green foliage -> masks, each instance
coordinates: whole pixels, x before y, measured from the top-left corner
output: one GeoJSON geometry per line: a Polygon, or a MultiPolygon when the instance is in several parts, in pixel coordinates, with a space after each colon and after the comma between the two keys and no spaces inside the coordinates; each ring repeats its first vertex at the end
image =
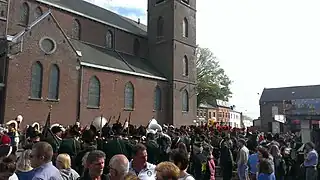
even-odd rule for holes
{"type": "Polygon", "coordinates": [[[229,78],[225,73],[225,71],[221,68],[217,59],[213,54],[208,48],[202,48],[198,47],[196,53],[197,61],[196,59],[197,77],[197,90],[198,94],[197,97],[197,101],[198,105],[205,102],[210,103],[214,102],[215,99],[219,99],[227,101],[231,97],[232,93],[229,86],[230,86],[232,82],[229,78]]]}

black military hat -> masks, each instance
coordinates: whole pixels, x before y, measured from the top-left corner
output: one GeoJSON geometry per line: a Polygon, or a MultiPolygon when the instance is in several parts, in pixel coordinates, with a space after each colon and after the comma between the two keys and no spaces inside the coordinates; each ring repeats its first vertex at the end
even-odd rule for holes
{"type": "Polygon", "coordinates": [[[96,137],[96,135],[92,130],[89,129],[85,130],[82,134],[82,140],[87,143],[89,143],[94,142],[94,141],[96,137]]]}
{"type": "Polygon", "coordinates": [[[64,131],[61,129],[63,128],[59,126],[55,126],[51,128],[52,133],[56,134],[56,133],[64,131]]]}
{"type": "Polygon", "coordinates": [[[121,123],[115,123],[114,125],[113,123],[112,129],[115,134],[120,135],[122,131],[123,128],[121,123]]]}

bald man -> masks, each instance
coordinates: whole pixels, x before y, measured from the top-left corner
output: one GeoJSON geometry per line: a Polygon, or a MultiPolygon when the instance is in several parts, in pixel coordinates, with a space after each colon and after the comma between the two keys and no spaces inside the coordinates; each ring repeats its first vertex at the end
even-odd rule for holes
{"type": "Polygon", "coordinates": [[[119,155],[115,155],[110,159],[109,164],[109,176],[110,180],[115,180],[124,179],[125,175],[128,173],[129,169],[129,162],[125,155],[121,154],[117,154],[119,155]]]}

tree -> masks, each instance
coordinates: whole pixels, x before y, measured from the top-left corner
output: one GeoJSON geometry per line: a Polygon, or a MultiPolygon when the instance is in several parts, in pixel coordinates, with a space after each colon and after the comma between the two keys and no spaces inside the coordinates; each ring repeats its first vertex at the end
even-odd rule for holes
{"type": "Polygon", "coordinates": [[[215,99],[220,99],[226,101],[231,97],[232,93],[229,86],[230,86],[232,82],[226,74],[224,70],[220,65],[217,59],[212,52],[208,48],[204,48],[198,47],[196,53],[197,83],[197,101],[198,105],[205,102],[210,103],[214,102],[215,99]]]}

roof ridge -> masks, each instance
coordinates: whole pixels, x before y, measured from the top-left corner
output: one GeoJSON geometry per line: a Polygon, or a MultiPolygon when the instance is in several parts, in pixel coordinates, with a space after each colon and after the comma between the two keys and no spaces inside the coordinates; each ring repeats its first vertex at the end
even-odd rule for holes
{"type": "Polygon", "coordinates": [[[106,48],[106,47],[95,44],[89,42],[76,39],[72,39],[72,40],[77,41],[84,44],[91,46],[97,47],[98,48],[102,48],[106,50],[112,51],[112,49],[106,48]]]}
{"type": "Polygon", "coordinates": [[[75,48],[70,40],[60,25],[57,20],[49,9],[46,13],[44,13],[39,17],[31,23],[21,31],[14,36],[13,36],[12,40],[9,41],[14,42],[15,42],[21,37],[22,37],[34,27],[40,22],[49,16],[51,16],[58,29],[60,30],[63,35],[63,36],[71,47],[76,54],[76,55],[80,57],[81,56],[81,51],[79,51],[75,48]]]}
{"type": "Polygon", "coordinates": [[[72,3],[75,3],[76,0],[36,0],[37,2],[45,4],[79,16],[96,21],[100,23],[105,24],[130,33],[134,34],[143,38],[147,37],[147,31],[145,27],[134,25],[134,20],[131,19],[127,17],[121,15],[110,10],[94,4],[83,0],[80,0],[80,3],[77,4],[81,6],[81,8],[78,6],[71,6],[72,3]],[[115,16],[113,17],[107,17],[109,16],[115,16]],[[94,12],[91,11],[93,10],[94,12]]]}
{"type": "Polygon", "coordinates": [[[83,1],[85,3],[90,4],[88,5],[94,6],[105,11],[107,11],[111,13],[119,16],[122,17],[129,19],[134,21],[135,20],[126,17],[120,14],[116,13],[113,11],[106,8],[102,7],[90,2],[84,0],[80,0],[83,1]]]}
{"type": "Polygon", "coordinates": [[[296,88],[307,87],[311,87],[320,86],[320,84],[315,84],[317,85],[303,85],[293,86],[279,87],[269,88],[265,88],[265,90],[275,89],[279,89],[292,88],[296,88]]]}

